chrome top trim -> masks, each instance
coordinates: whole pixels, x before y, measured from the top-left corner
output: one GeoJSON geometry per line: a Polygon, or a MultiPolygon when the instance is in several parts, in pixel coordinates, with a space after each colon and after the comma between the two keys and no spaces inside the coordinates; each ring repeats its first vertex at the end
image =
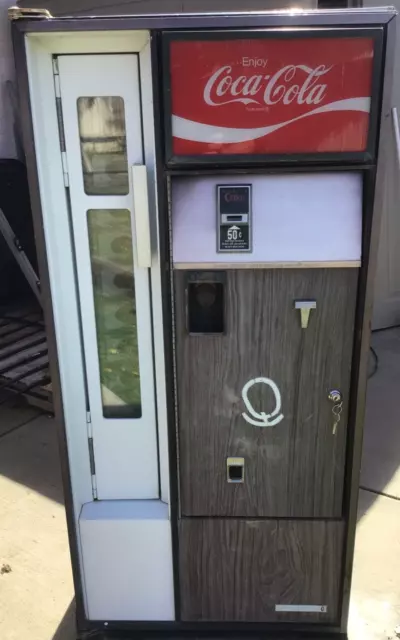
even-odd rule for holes
{"type": "MultiPolygon", "coordinates": [[[[359,8],[319,10],[299,9],[258,12],[259,11],[240,12],[153,14],[138,14],[100,15],[74,15],[70,16],[48,17],[45,21],[52,31],[56,25],[62,26],[67,23],[72,27],[74,23],[79,25],[79,31],[83,30],[82,25],[87,23],[87,30],[101,29],[101,25],[107,22],[107,30],[112,29],[111,23],[118,24],[119,20],[124,19],[124,29],[136,28],[157,29],[177,29],[182,28],[194,30],[213,27],[226,29],[233,28],[302,27],[327,26],[364,26],[373,25],[377,26],[386,24],[396,16],[397,12],[393,6],[373,8],[359,8]],[[95,18],[97,24],[92,24],[95,18]]],[[[23,16],[24,9],[20,8],[19,21],[29,22],[30,15],[23,16]]],[[[44,30],[43,21],[39,21],[38,30],[44,30]]]]}

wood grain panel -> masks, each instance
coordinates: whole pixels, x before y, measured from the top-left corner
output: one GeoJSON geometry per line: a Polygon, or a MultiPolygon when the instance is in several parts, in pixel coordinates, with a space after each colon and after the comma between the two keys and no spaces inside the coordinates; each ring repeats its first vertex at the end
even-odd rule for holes
{"type": "MultiPolygon", "coordinates": [[[[181,514],[201,516],[337,517],[341,516],[345,456],[346,428],[358,269],[294,270],[241,270],[226,272],[226,334],[217,336],[188,336],[186,329],[185,295],[186,273],[175,272],[177,379],[179,411],[181,514]],[[284,419],[275,427],[260,428],[248,424],[241,415],[245,409],[241,393],[246,381],[260,376],[272,378],[281,390],[284,419]],[[227,484],[225,459],[229,456],[245,457],[245,483],[227,484]],[[344,397],[342,419],[334,436],[332,406],[327,397],[330,388],[342,389],[344,397]],[[318,307],[311,311],[308,329],[300,329],[300,311],[294,309],[294,300],[315,299],[318,307]]],[[[270,413],[275,405],[273,393],[265,384],[258,384],[248,393],[255,410],[270,413]]]]}
{"type": "Polygon", "coordinates": [[[338,521],[294,521],[215,519],[183,519],[180,523],[180,568],[182,619],[186,621],[236,621],[259,622],[274,621],[335,623],[338,618],[339,587],[343,538],[343,523],[338,521]],[[277,613],[274,608],[278,604],[327,605],[327,613],[277,613]]]}

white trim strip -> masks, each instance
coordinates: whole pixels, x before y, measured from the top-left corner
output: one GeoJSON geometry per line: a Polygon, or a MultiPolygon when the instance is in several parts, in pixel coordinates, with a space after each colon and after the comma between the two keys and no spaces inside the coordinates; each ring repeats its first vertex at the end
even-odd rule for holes
{"type": "Polygon", "coordinates": [[[236,262],[207,262],[201,263],[177,262],[172,265],[175,270],[211,270],[246,269],[263,269],[288,268],[292,269],[297,268],[358,268],[362,265],[360,260],[350,260],[346,261],[305,261],[281,262],[283,261],[269,262],[236,262]]]}
{"type": "Polygon", "coordinates": [[[151,268],[151,253],[150,236],[149,213],[147,174],[146,165],[132,165],[131,169],[134,206],[134,221],[137,264],[137,268],[151,268]]]}
{"type": "Polygon", "coordinates": [[[261,128],[230,128],[206,124],[189,120],[176,115],[172,115],[172,126],[173,136],[182,139],[196,142],[211,143],[238,143],[257,139],[270,134],[279,129],[304,118],[321,113],[335,111],[357,111],[369,113],[370,109],[370,97],[359,97],[340,100],[319,107],[290,120],[261,128]]]}
{"type": "Polygon", "coordinates": [[[315,613],[327,613],[328,610],[327,605],[275,605],[275,612],[285,612],[289,613],[292,612],[315,613]]]}

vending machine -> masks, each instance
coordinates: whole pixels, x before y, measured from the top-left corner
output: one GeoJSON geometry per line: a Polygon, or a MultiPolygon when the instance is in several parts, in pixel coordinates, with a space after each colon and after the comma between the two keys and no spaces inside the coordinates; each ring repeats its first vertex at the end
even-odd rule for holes
{"type": "Polygon", "coordinates": [[[346,637],[353,557],[374,276],[382,203],[386,135],[388,127],[395,14],[392,9],[298,12],[55,18],[39,12],[34,19],[18,9],[11,10],[24,136],[56,397],[79,631],[106,638],[142,635],[257,634],[266,637],[346,637]]]}

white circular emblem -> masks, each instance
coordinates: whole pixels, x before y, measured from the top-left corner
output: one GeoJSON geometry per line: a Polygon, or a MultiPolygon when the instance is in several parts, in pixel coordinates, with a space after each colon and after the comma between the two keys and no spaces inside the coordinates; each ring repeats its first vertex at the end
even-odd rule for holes
{"type": "Polygon", "coordinates": [[[279,423],[284,417],[281,412],[281,395],[278,387],[274,381],[268,378],[261,377],[249,380],[242,389],[242,397],[247,410],[251,417],[244,412],[242,414],[243,418],[249,423],[255,426],[262,427],[272,427],[279,423]],[[247,395],[250,388],[254,385],[260,383],[270,386],[275,396],[275,408],[273,412],[269,414],[262,412],[258,413],[252,405],[247,395]]]}

